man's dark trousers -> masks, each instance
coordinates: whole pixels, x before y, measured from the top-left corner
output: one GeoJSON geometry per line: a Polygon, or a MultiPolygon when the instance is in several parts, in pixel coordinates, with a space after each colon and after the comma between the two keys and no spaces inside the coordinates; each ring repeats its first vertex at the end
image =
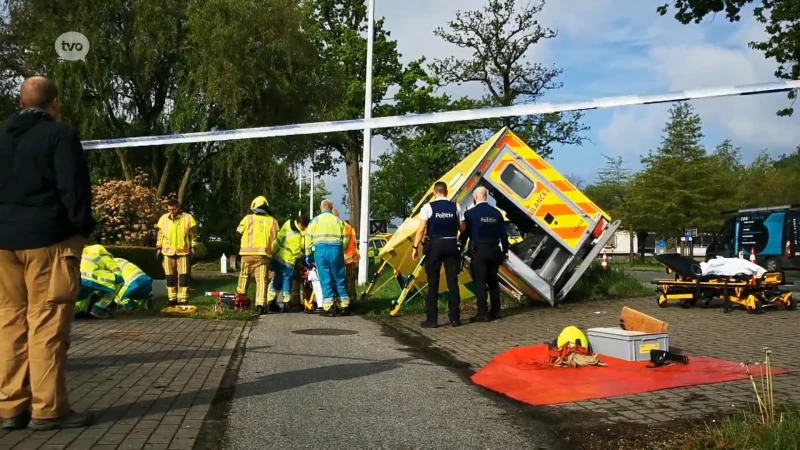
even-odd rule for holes
{"type": "Polygon", "coordinates": [[[500,311],[500,290],[498,276],[499,267],[504,263],[504,256],[502,250],[498,244],[483,244],[479,243],[473,245],[471,249],[471,274],[474,284],[478,311],[477,314],[480,317],[496,318],[500,311]],[[487,287],[488,289],[488,296],[491,302],[491,308],[487,308],[487,287]]]}
{"type": "Polygon", "coordinates": [[[448,289],[448,315],[451,322],[460,321],[460,295],[457,276],[460,270],[460,263],[461,257],[456,239],[440,239],[434,238],[428,242],[425,254],[425,268],[428,284],[426,303],[426,312],[428,323],[438,323],[438,301],[440,277],[440,271],[443,265],[448,289]]]}

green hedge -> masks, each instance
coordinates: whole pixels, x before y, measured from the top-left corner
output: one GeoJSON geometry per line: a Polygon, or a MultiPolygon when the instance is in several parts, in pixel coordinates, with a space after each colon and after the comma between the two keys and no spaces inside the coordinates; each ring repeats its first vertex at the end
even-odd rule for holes
{"type": "Polygon", "coordinates": [[[127,260],[140,268],[146,274],[155,280],[163,280],[165,276],[163,268],[156,255],[156,249],[151,247],[127,246],[122,246],[110,245],[104,247],[116,258],[121,258],[127,260]]]}

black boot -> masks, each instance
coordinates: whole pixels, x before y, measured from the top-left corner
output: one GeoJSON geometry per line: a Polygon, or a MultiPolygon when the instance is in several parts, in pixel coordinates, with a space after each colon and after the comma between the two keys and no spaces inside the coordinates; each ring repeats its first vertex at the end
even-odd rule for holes
{"type": "Polygon", "coordinates": [[[167,306],[170,307],[174,307],[178,304],[176,300],[170,300],[172,301],[168,301],[167,306]]]}
{"type": "Polygon", "coordinates": [[[93,413],[87,412],[78,413],[73,411],[71,411],[60,418],[52,419],[32,419],[28,425],[29,428],[38,431],[45,431],[69,428],[79,428],[91,425],[94,421],[93,413]]]}
{"type": "Polygon", "coordinates": [[[422,322],[421,322],[420,326],[423,328],[436,328],[438,327],[438,323],[435,321],[430,320],[426,320],[422,322]]]}
{"type": "Polygon", "coordinates": [[[256,307],[256,311],[259,316],[266,314],[266,310],[264,306],[262,305],[257,305],[256,307]]]}
{"type": "Polygon", "coordinates": [[[485,315],[481,314],[477,314],[477,315],[470,318],[469,320],[471,323],[480,322],[488,322],[489,318],[485,315]]]}
{"type": "Polygon", "coordinates": [[[31,419],[30,415],[30,411],[26,411],[14,417],[7,419],[3,419],[0,423],[0,429],[9,430],[19,430],[23,429],[27,427],[31,419]]]}
{"type": "Polygon", "coordinates": [[[290,303],[287,302],[282,304],[281,312],[284,313],[289,313],[291,312],[290,303]]]}

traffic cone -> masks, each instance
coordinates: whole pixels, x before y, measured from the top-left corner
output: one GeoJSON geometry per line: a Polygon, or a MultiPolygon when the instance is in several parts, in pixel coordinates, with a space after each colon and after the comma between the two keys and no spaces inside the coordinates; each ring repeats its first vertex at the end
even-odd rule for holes
{"type": "Polygon", "coordinates": [[[608,268],[608,264],[607,255],[605,250],[603,250],[601,264],[601,266],[603,270],[607,270],[608,268]]]}
{"type": "Polygon", "coordinates": [[[753,246],[751,249],[749,261],[754,264],[756,263],[755,250],[753,246]]]}

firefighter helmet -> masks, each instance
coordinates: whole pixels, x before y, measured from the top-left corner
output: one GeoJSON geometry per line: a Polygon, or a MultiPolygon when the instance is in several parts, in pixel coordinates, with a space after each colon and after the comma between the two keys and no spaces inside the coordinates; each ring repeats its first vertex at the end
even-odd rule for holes
{"type": "Polygon", "coordinates": [[[584,334],[581,330],[574,326],[568,326],[562,330],[557,339],[557,347],[560,348],[568,342],[574,345],[579,346],[584,348],[588,348],[588,340],[584,334]]]}
{"type": "Polygon", "coordinates": [[[269,205],[267,199],[263,196],[258,196],[251,202],[250,209],[253,210],[264,207],[268,207],[269,205]]]}

